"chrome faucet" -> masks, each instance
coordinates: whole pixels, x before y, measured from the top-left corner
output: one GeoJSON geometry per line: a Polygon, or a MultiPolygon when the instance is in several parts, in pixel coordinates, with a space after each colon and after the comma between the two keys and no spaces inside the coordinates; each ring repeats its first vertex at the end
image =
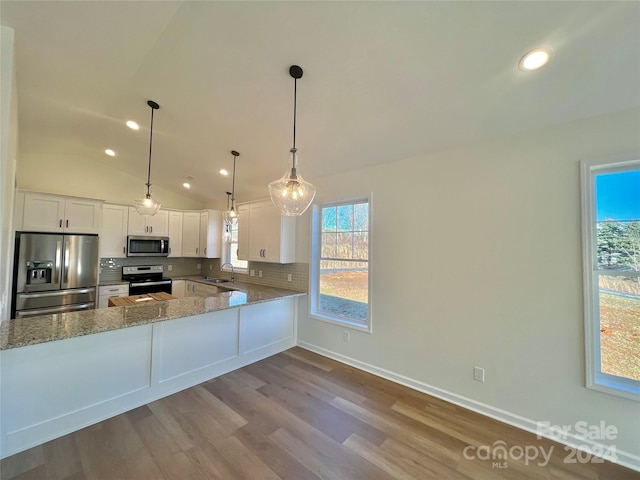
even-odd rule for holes
{"type": "Polygon", "coordinates": [[[229,266],[231,267],[231,281],[233,284],[234,280],[234,267],[232,263],[225,263],[221,265],[221,271],[223,271],[224,267],[228,265],[229,266]]]}

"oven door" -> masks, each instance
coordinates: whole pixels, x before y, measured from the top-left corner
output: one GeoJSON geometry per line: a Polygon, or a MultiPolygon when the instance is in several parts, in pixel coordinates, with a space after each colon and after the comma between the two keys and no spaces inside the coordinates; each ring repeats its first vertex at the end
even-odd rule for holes
{"type": "Polygon", "coordinates": [[[168,280],[153,281],[147,282],[130,282],[129,295],[139,295],[143,294],[163,292],[171,294],[172,288],[172,282],[169,278],[168,280]]]}

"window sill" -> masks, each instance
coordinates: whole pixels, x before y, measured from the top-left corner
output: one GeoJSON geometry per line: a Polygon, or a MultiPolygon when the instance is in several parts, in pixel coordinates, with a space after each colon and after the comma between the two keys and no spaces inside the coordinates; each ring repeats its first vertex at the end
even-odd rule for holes
{"type": "Polygon", "coordinates": [[[310,318],[311,318],[342,327],[351,329],[366,333],[372,333],[371,323],[367,324],[362,323],[354,320],[344,319],[322,315],[322,314],[310,312],[309,314],[310,318]]]}
{"type": "Polygon", "coordinates": [[[628,379],[623,379],[611,375],[603,374],[598,374],[594,380],[588,381],[587,388],[598,391],[640,402],[640,382],[628,379]]]}

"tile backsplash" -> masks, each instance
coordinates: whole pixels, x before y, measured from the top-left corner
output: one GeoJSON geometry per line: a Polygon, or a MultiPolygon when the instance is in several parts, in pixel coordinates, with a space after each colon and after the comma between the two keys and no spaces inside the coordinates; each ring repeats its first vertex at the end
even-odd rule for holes
{"type": "MultiPolygon", "coordinates": [[[[120,281],[123,266],[140,265],[163,265],[165,277],[176,277],[196,275],[201,275],[222,278],[229,278],[232,273],[220,271],[220,259],[213,259],[178,257],[173,258],[163,257],[138,257],[134,258],[101,258],[99,282],[120,281]]],[[[249,272],[254,271],[254,276],[247,274],[236,272],[235,277],[237,281],[281,288],[304,292],[308,292],[309,270],[309,265],[305,263],[279,264],[256,262],[249,262],[249,272]],[[287,281],[290,274],[292,281],[287,281]]]]}

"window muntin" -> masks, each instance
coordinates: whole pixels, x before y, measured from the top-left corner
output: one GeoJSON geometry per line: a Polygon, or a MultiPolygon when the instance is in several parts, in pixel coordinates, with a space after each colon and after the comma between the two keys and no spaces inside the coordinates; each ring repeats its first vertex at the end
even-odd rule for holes
{"type": "Polygon", "coordinates": [[[314,207],[314,222],[311,299],[311,315],[322,320],[335,322],[356,328],[370,330],[371,309],[370,304],[369,226],[370,222],[369,199],[349,202],[326,204],[314,207]]]}
{"type": "Polygon", "coordinates": [[[613,163],[583,163],[583,189],[585,272],[585,328],[587,339],[587,385],[592,388],[635,399],[640,399],[640,184],[640,161],[613,163]]]}

